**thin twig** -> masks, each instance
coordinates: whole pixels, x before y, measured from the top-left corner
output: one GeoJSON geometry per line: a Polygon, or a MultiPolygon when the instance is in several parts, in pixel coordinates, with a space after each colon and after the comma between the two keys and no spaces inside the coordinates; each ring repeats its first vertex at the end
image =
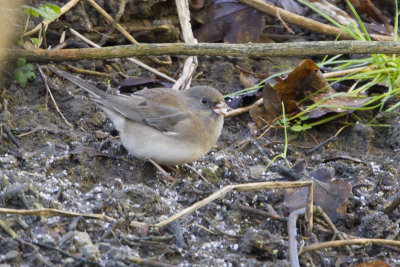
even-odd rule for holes
{"type": "Polygon", "coordinates": [[[85,0],[91,5],[107,20],[110,24],[114,27],[126,38],[132,43],[134,44],[138,44],[138,42],[118,23],[100,6],[93,0],[85,0]]]}
{"type": "Polygon", "coordinates": [[[125,218],[120,218],[110,223],[106,230],[103,234],[98,241],[99,242],[103,242],[103,241],[112,231],[117,225],[123,223],[125,220],[125,218]]]}
{"type": "Polygon", "coordinates": [[[48,85],[47,78],[43,72],[40,66],[37,66],[40,73],[44,82],[45,87],[56,109],[59,114],[64,121],[69,127],[73,128],[73,125],[70,123],[68,121],[64,116],[60,110],[56,102],[50,89],[48,85]]]}
{"type": "Polygon", "coordinates": [[[211,183],[198,171],[193,167],[188,164],[184,164],[184,166],[188,168],[194,172],[200,177],[209,185],[214,188],[216,187],[211,183]]]}
{"type": "Polygon", "coordinates": [[[166,179],[167,180],[170,182],[176,182],[179,180],[173,177],[162,168],[158,163],[151,159],[148,159],[149,162],[155,167],[159,170],[166,179]]]}
{"type": "Polygon", "coordinates": [[[213,231],[202,225],[195,223],[194,226],[196,226],[207,232],[212,235],[213,235],[217,234],[213,231]]]}
{"type": "Polygon", "coordinates": [[[176,237],[172,235],[160,236],[151,235],[144,237],[140,237],[129,235],[125,236],[125,238],[132,242],[149,241],[169,241],[175,238],[176,237]]]}
{"type": "Polygon", "coordinates": [[[91,75],[101,77],[112,78],[114,75],[110,73],[101,72],[84,69],[82,69],[75,67],[71,65],[67,65],[67,68],[72,71],[79,74],[91,75]]]}
{"type": "Polygon", "coordinates": [[[182,73],[178,80],[177,79],[172,88],[174,89],[178,89],[181,88],[182,85],[184,85],[183,88],[185,89],[189,87],[190,85],[191,78],[197,65],[197,63],[194,63],[194,59],[198,60],[197,59],[197,57],[188,57],[185,62],[182,73]]]}
{"type": "Polygon", "coordinates": [[[116,220],[108,216],[101,214],[92,214],[82,213],[72,212],[55,209],[48,208],[37,210],[25,209],[18,209],[0,208],[0,213],[3,214],[16,214],[24,216],[56,216],[73,217],[77,217],[82,216],[83,218],[92,219],[103,220],[108,222],[112,222],[116,220]]]}
{"type": "MultiPolygon", "coordinates": [[[[341,232],[339,231],[338,230],[329,217],[323,209],[319,206],[314,206],[314,212],[322,217],[329,226],[333,232],[334,233],[334,237],[338,237],[341,240],[345,240],[345,238],[341,232]]],[[[351,248],[348,246],[346,246],[346,250],[350,253],[351,248]]]]}
{"type": "Polygon", "coordinates": [[[3,220],[0,220],[0,228],[5,232],[11,236],[13,238],[19,237],[18,236],[18,234],[17,234],[9,227],[8,226],[3,220]]]}
{"type": "Polygon", "coordinates": [[[336,140],[337,137],[336,136],[332,136],[328,138],[318,144],[312,148],[307,151],[306,150],[306,155],[310,155],[323,146],[335,140],[336,140]]]}
{"type": "MultiPolygon", "coordinates": [[[[197,41],[194,37],[190,21],[190,13],[189,8],[188,1],[177,0],[175,1],[176,5],[181,27],[184,40],[186,44],[197,44],[197,41]]],[[[183,88],[185,89],[190,87],[191,81],[192,76],[198,64],[197,57],[188,57],[185,62],[184,66],[183,71],[180,77],[175,83],[172,88],[177,89],[181,88],[182,84],[184,85],[183,88]]]]}
{"type": "MultiPolygon", "coordinates": [[[[126,59],[137,65],[157,75],[158,76],[163,78],[171,82],[175,83],[177,81],[176,80],[160,72],[153,68],[134,58],[128,58],[126,59]]],[[[77,37],[83,41],[96,48],[100,48],[102,47],[88,39],[73,29],[71,28],[69,29],[72,34],[77,37]]]]}
{"type": "Polygon", "coordinates": [[[328,138],[307,151],[306,152],[307,155],[309,155],[316,151],[317,150],[321,147],[335,140],[336,140],[337,136],[347,127],[348,127],[348,125],[344,125],[346,126],[341,127],[335,134],[334,136],[328,138]]]}
{"type": "Polygon", "coordinates": [[[220,233],[226,236],[234,238],[241,238],[244,236],[242,235],[234,235],[226,232],[221,229],[213,222],[212,221],[212,220],[204,216],[201,217],[205,220],[220,233]]]}
{"type": "MultiPolygon", "coordinates": [[[[321,34],[332,36],[338,36],[342,39],[352,39],[350,36],[337,27],[332,26],[321,23],[316,21],[296,14],[277,7],[272,4],[265,2],[261,0],[238,0],[242,3],[257,9],[269,15],[274,16],[280,15],[282,19],[289,23],[308,30],[321,34]]],[[[370,34],[371,38],[374,40],[384,40],[389,41],[393,40],[393,37],[375,34],[370,34]]]]}
{"type": "Polygon", "coordinates": [[[118,22],[119,22],[121,18],[125,12],[125,8],[128,1],[129,0],[120,0],[119,2],[119,6],[117,14],[115,16],[115,21],[118,22]]]}
{"type": "MultiPolygon", "coordinates": [[[[126,38],[133,44],[139,44],[139,42],[123,27],[118,23],[100,6],[93,0],[87,0],[113,27],[114,27],[126,38]]],[[[146,69],[150,70],[150,68],[153,73],[156,73],[154,69],[137,60],[138,59],[131,58],[130,61],[146,69]]],[[[161,76],[157,71],[157,75],[166,79],[168,80],[170,79],[164,77],[167,75],[161,76]]]]}
{"type": "Polygon", "coordinates": [[[282,221],[287,221],[287,218],[281,216],[276,214],[274,214],[261,210],[250,207],[245,206],[241,204],[237,204],[238,208],[239,208],[244,211],[249,212],[266,217],[277,220],[282,221]]]}
{"type": "Polygon", "coordinates": [[[225,116],[226,117],[231,117],[240,115],[248,112],[253,106],[257,106],[263,103],[263,98],[261,98],[255,102],[251,105],[248,106],[235,109],[228,112],[227,113],[225,116]]]}
{"type": "Polygon", "coordinates": [[[307,252],[324,249],[332,247],[337,247],[351,245],[364,245],[368,246],[373,245],[380,245],[399,246],[400,248],[400,241],[394,240],[379,239],[359,238],[360,239],[341,240],[324,242],[304,247],[300,250],[299,255],[301,255],[307,252]]]}
{"type": "Polygon", "coordinates": [[[233,190],[244,191],[254,190],[269,189],[302,187],[307,186],[307,187],[312,186],[312,181],[297,181],[293,182],[265,182],[253,183],[230,185],[226,186],[220,189],[201,201],[199,201],[189,207],[188,207],[174,215],[154,225],[155,228],[160,228],[188,214],[204,206],[217,199],[222,197],[229,192],[233,190]]]}
{"type": "Polygon", "coordinates": [[[276,15],[277,19],[281,22],[284,27],[289,33],[293,35],[295,34],[293,30],[291,30],[291,29],[285,22],[281,17],[279,13],[279,9],[276,9],[276,15]]]}
{"type": "Polygon", "coordinates": [[[9,130],[7,126],[4,124],[0,124],[0,128],[1,126],[2,128],[6,134],[15,145],[18,148],[20,148],[20,146],[18,142],[14,136],[9,130]]]}
{"type": "Polygon", "coordinates": [[[353,68],[342,70],[323,73],[324,78],[329,79],[327,78],[342,77],[353,73],[362,72],[368,72],[378,68],[378,65],[372,65],[370,66],[353,68]]]}

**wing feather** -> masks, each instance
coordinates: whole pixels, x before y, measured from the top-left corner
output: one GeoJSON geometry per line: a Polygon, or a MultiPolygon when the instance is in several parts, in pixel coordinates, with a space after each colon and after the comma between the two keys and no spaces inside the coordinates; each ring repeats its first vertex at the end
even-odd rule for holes
{"type": "Polygon", "coordinates": [[[93,100],[100,105],[117,112],[129,119],[152,127],[164,132],[175,132],[175,127],[180,121],[185,120],[189,115],[183,110],[181,101],[185,98],[177,92],[170,91],[174,89],[158,88],[154,88],[152,89],[145,89],[135,93],[130,96],[122,95],[109,95],[105,98],[94,98],[93,100]]]}

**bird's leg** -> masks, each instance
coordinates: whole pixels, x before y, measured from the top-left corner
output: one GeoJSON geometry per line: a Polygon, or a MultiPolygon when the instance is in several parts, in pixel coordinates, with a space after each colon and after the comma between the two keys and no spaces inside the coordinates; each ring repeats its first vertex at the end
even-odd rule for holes
{"type": "Polygon", "coordinates": [[[166,179],[167,180],[171,182],[175,182],[179,180],[173,177],[168,173],[157,163],[153,160],[152,159],[148,159],[148,161],[154,165],[164,176],[166,179]]]}

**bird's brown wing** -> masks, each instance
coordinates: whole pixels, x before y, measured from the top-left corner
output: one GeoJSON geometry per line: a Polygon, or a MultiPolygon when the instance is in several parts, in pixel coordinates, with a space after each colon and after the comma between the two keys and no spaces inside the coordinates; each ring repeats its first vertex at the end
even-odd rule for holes
{"type": "Polygon", "coordinates": [[[175,127],[177,123],[188,118],[188,113],[184,111],[182,106],[183,96],[177,92],[171,91],[175,89],[154,88],[141,90],[130,96],[120,95],[109,95],[105,98],[101,99],[92,99],[97,103],[115,111],[119,113],[128,119],[150,126],[164,132],[175,132],[175,127]]]}
{"type": "Polygon", "coordinates": [[[90,93],[94,101],[104,108],[104,111],[116,112],[129,119],[152,127],[164,132],[175,132],[175,126],[180,122],[188,118],[188,113],[184,111],[183,95],[174,89],[160,88],[147,89],[136,92],[131,96],[117,95],[112,95],[100,90],[82,79],[71,74],[48,65],[47,68],[70,81],[90,93]]]}

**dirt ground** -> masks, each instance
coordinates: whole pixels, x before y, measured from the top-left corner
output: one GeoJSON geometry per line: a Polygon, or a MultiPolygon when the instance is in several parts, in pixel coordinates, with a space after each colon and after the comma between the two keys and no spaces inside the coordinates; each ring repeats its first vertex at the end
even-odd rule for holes
{"type": "MultiPolygon", "coordinates": [[[[55,101],[71,127],[62,119],[46,92],[43,80],[37,69],[40,64],[35,66],[36,78],[25,88],[20,87],[14,79],[12,69],[3,69],[0,90],[0,171],[1,207],[11,209],[34,209],[49,208],[85,214],[103,214],[113,218],[115,222],[81,217],[55,216],[24,216],[1,213],[0,250],[2,266],[133,266],[137,264],[159,266],[289,266],[287,218],[291,211],[289,193],[279,189],[248,191],[232,191],[203,207],[160,229],[133,226],[129,223],[134,221],[152,224],[162,221],[228,185],[265,181],[293,181],[294,165],[306,163],[298,174],[302,177],[313,177],[316,170],[326,169],[349,190],[340,213],[329,213],[337,232],[320,215],[316,213],[312,233],[307,236],[305,219],[301,215],[297,225],[298,247],[344,238],[373,238],[399,240],[400,220],[399,202],[400,158],[400,108],[389,113],[369,112],[355,112],[362,121],[342,130],[336,138],[332,138],[342,127],[344,122],[354,122],[350,115],[301,133],[289,132],[289,142],[286,161],[279,157],[268,170],[267,163],[284,150],[284,130],[272,128],[263,137],[248,114],[227,118],[219,141],[209,153],[190,165],[201,174],[203,178],[187,167],[177,166],[169,170],[180,181],[169,184],[152,165],[131,157],[122,146],[111,123],[82,90],[55,76],[45,72],[55,101]],[[372,127],[367,124],[374,116],[380,123],[391,127],[372,127]],[[333,139],[317,148],[327,138],[333,139]]],[[[259,73],[275,72],[274,66],[297,66],[299,58],[266,58],[262,59],[199,57],[199,66],[193,84],[205,84],[213,86],[225,94],[242,89],[239,79],[240,71],[237,65],[259,73]]],[[[328,248],[300,254],[301,266],[356,266],[361,263],[380,260],[392,266],[400,266],[400,248],[392,245],[360,245],[328,248]]],[[[109,66],[126,70],[132,75],[155,78],[152,74],[125,60],[114,60],[101,62],[80,62],[73,65],[87,69],[105,70],[109,66]]],[[[177,77],[185,57],[172,57],[172,65],[161,66],[148,58],[141,58],[144,62],[177,77]]],[[[116,79],[80,75],[104,89],[108,80],[116,87],[116,79]]],[[[71,11],[64,20],[56,23],[72,23],[84,6],[76,11],[71,11]]],[[[330,199],[322,196],[320,205],[331,206],[330,199]]],[[[55,37],[52,27],[49,31],[49,42],[55,37]]]]}

